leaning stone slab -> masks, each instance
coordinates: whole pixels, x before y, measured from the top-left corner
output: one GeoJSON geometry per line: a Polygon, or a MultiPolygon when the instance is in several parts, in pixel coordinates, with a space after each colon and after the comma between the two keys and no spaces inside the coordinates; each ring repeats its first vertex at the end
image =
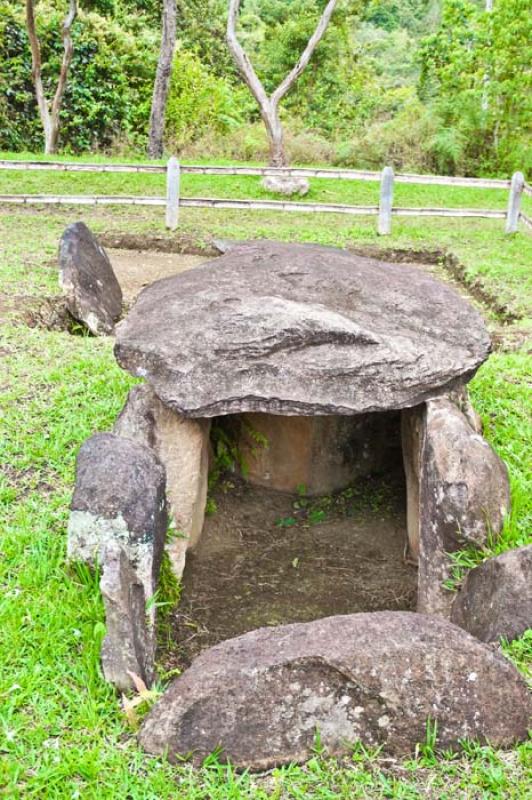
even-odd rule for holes
{"type": "Polygon", "coordinates": [[[188,753],[198,762],[218,747],[236,767],[262,770],[286,763],[303,761],[311,756],[317,729],[328,754],[344,754],[356,741],[398,755],[412,753],[417,743],[425,741],[427,720],[437,724],[437,746],[441,749],[456,748],[464,738],[503,746],[526,737],[532,708],[526,683],[509,661],[459,628],[443,620],[406,612],[378,612],[326,618],[307,623],[260,629],[222,643],[202,653],[172,685],[143,722],[139,742],[149,753],[167,754],[171,762],[188,753]]]}
{"type": "Polygon", "coordinates": [[[93,436],[82,445],[77,458],[76,481],[68,527],[68,559],[84,561],[91,565],[102,564],[105,550],[111,543],[117,543],[122,547],[144,588],[146,599],[150,598],[155,591],[162,558],[167,526],[164,469],[153,452],[142,445],[109,433],[101,433],[93,436]]]}
{"type": "Polygon", "coordinates": [[[415,267],[384,262],[325,247],[265,242],[240,243],[215,261],[155,283],[143,291],[125,320],[118,326],[115,354],[119,364],[136,376],[146,378],[164,404],[186,417],[209,417],[231,413],[258,412],[287,415],[349,415],[411,407],[444,394],[468,380],[488,355],[491,342],[480,314],[453,290],[415,267]]]}
{"type": "Polygon", "coordinates": [[[149,623],[146,611],[146,596],[142,582],[132,567],[128,557],[118,542],[113,542],[104,549],[102,575],[100,584],[105,610],[106,635],[102,645],[101,658],[103,672],[106,679],[121,691],[126,691],[134,687],[130,673],[137,674],[149,687],[154,680],[155,634],[153,626],[149,623]]]}
{"type": "Polygon", "coordinates": [[[127,401],[114,426],[114,433],[153,448],[165,468],[167,483],[167,492],[177,536],[167,541],[167,549],[176,577],[180,577],[184,568],[186,548],[195,546],[201,534],[204,520],[208,483],[210,420],[187,420],[163,405],[149,385],[139,385],[130,390],[127,401]]]}
{"type": "Polygon", "coordinates": [[[94,335],[107,335],[113,332],[115,322],[119,319],[122,309],[122,292],[106,252],[84,223],[78,222],[68,226],[61,237],[59,248],[59,282],[66,296],[67,307],[74,318],[84,323],[94,335]]]}
{"type": "Polygon", "coordinates": [[[451,620],[480,640],[488,642],[497,641],[502,637],[510,641],[522,635],[528,628],[532,628],[532,545],[528,545],[489,559],[469,572],[453,603],[451,620]]]}
{"type": "Polygon", "coordinates": [[[428,402],[417,408],[403,412],[403,448],[407,485],[409,522],[408,527],[411,550],[419,553],[418,592],[418,611],[449,616],[453,595],[442,586],[450,576],[451,565],[449,554],[467,546],[480,547],[486,544],[489,535],[498,535],[510,506],[509,482],[506,467],[488,443],[472,426],[469,420],[451,400],[440,399],[428,402]]]}

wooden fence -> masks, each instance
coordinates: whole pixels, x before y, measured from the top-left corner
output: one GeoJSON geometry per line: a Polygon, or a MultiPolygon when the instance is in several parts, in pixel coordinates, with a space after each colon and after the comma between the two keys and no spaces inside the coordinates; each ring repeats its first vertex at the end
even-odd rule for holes
{"type": "Polygon", "coordinates": [[[178,227],[179,207],[191,207],[281,211],[311,213],[329,213],[378,217],[377,229],[380,235],[391,234],[393,216],[431,217],[469,217],[505,219],[505,233],[516,233],[519,221],[532,229],[532,220],[520,210],[522,193],[532,196],[532,188],[526,183],[522,172],[516,172],[511,180],[406,174],[394,174],[392,167],[385,167],[381,173],[361,170],[227,166],[180,165],[177,159],[171,157],[166,166],[141,164],[90,164],[66,162],[41,162],[0,160],[0,170],[45,170],[67,172],[131,173],[166,174],[167,197],[146,196],[32,195],[0,195],[0,203],[86,205],[142,205],[161,206],[165,208],[167,229],[174,230],[178,227]],[[371,181],[380,181],[379,205],[359,206],[277,200],[256,200],[209,198],[180,198],[180,176],[182,174],[274,176],[371,181]],[[393,206],[394,183],[420,184],[482,188],[509,189],[507,209],[435,208],[407,208],[393,206]]]}

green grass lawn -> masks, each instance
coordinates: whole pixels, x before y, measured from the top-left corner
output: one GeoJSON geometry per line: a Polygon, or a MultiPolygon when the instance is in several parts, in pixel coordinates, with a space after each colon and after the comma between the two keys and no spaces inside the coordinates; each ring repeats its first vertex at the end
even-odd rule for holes
{"type": "MultiPolygon", "coordinates": [[[[233,800],[361,798],[516,798],[529,797],[532,757],[529,743],[504,752],[467,743],[462,753],[435,756],[430,748],[421,749],[417,757],[402,762],[355,748],[351,756],[341,760],[324,758],[319,752],[308,764],[275,770],[266,776],[238,775],[212,758],[198,771],[185,764],[176,768],[140,753],[123,714],[119,699],[101,677],[98,656],[103,634],[103,612],[95,577],[65,565],[66,525],[74,477],[74,460],[81,442],[95,431],[110,428],[133,380],[115,365],[111,341],[29,328],[19,322],[0,326],[0,580],[0,798],[49,798],[233,800]]],[[[486,310],[491,325],[509,333],[527,326],[532,302],[531,237],[525,232],[505,238],[498,220],[396,220],[392,237],[378,239],[374,219],[186,209],[182,213],[180,228],[175,236],[164,233],[162,209],[0,208],[0,300],[34,299],[58,293],[56,255],[58,239],[66,224],[82,217],[96,232],[134,233],[186,239],[200,245],[213,236],[232,238],[267,237],[344,246],[453,251],[463,265],[465,283],[479,281],[523,318],[503,327],[495,314],[486,310]]],[[[503,344],[480,370],[471,385],[473,399],[484,420],[486,436],[508,464],[514,505],[500,540],[476,558],[531,542],[532,514],[530,464],[532,460],[532,426],[530,402],[532,359],[524,344],[517,350],[503,344]]],[[[532,677],[532,632],[504,649],[526,675],[532,677]]],[[[50,192],[48,173],[30,173],[33,191],[50,192]]],[[[240,196],[252,196],[258,179],[252,179],[239,187],[240,196]]],[[[96,191],[92,176],[83,176],[85,192],[96,191]]],[[[206,180],[205,193],[214,194],[214,188],[206,180]]]]}

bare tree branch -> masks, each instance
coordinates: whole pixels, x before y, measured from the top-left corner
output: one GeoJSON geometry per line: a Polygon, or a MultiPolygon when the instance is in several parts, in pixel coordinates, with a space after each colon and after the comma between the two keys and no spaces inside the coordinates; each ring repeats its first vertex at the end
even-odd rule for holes
{"type": "Polygon", "coordinates": [[[77,0],[70,0],[69,9],[62,24],[63,56],[56,90],[50,107],[46,97],[42,81],[42,63],[40,43],[36,30],[35,15],[35,0],[26,0],[26,24],[32,56],[32,78],[35,90],[37,102],[45,136],[45,153],[52,153],[56,151],[59,129],[59,116],[73,54],[73,45],[71,35],[72,26],[77,16],[77,0]]]}
{"type": "Polygon", "coordinates": [[[313,54],[315,49],[321,40],[327,28],[338,1],[339,0],[329,0],[313,34],[309,40],[300,58],[294,67],[282,82],[272,94],[272,100],[276,105],[284,97],[306,68],[313,54]]]}
{"type": "Polygon", "coordinates": [[[266,127],[270,143],[270,165],[275,166],[285,166],[287,162],[284,150],[283,133],[278,110],[279,103],[288,92],[306,68],[317,46],[325,33],[338,0],[329,0],[319,20],[315,30],[298,61],[289,73],[270,96],[266,92],[247,54],[237,38],[236,30],[241,0],[229,0],[227,31],[227,43],[234,60],[244,80],[258,103],[261,115],[266,127]]]}

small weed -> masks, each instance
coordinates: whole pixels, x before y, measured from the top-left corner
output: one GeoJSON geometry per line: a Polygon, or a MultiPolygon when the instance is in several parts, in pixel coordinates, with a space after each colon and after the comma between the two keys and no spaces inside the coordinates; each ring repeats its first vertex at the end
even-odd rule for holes
{"type": "Polygon", "coordinates": [[[284,518],[279,518],[275,523],[277,527],[285,528],[293,526],[297,524],[297,520],[293,517],[286,517],[284,518]]]}

